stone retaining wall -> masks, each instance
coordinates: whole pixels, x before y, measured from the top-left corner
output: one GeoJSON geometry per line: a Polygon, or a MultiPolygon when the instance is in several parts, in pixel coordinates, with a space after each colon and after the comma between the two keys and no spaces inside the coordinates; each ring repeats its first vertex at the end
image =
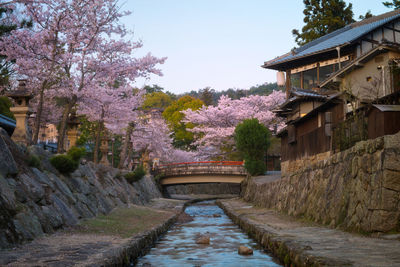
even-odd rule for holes
{"type": "Polygon", "coordinates": [[[232,194],[239,195],[240,191],[240,184],[218,183],[206,183],[202,184],[197,184],[175,185],[170,185],[164,186],[163,190],[166,195],[186,195],[197,194],[195,195],[202,194],[214,195],[227,194],[232,194]]]}
{"type": "Polygon", "coordinates": [[[301,246],[297,243],[292,241],[287,241],[283,236],[278,236],[271,231],[267,230],[260,225],[251,222],[251,220],[245,216],[241,216],[231,209],[221,201],[216,201],[217,205],[226,213],[229,218],[255,240],[265,249],[271,251],[273,255],[277,257],[284,266],[312,267],[325,266],[351,266],[345,261],[339,262],[322,257],[312,256],[306,252],[309,248],[301,246]]]}
{"type": "Polygon", "coordinates": [[[151,177],[147,176],[133,184],[129,184],[120,174],[118,178],[118,170],[91,163],[81,164],[78,169],[69,176],[65,176],[58,173],[49,162],[50,155],[45,151],[29,146],[30,153],[39,156],[41,163],[40,169],[27,166],[27,154],[23,148],[13,143],[5,131],[0,127],[0,249],[14,246],[25,241],[31,240],[45,233],[51,233],[58,229],[76,224],[80,219],[93,217],[99,214],[106,214],[116,207],[147,203],[150,199],[162,197],[151,177]]]}
{"type": "Polygon", "coordinates": [[[324,160],[308,165],[304,162],[304,167],[284,176],[279,180],[272,182],[260,184],[250,179],[245,181],[242,195],[245,200],[260,206],[270,208],[295,216],[299,216],[317,222],[351,231],[368,232],[379,232],[400,231],[400,133],[366,141],[360,142],[350,149],[333,155],[324,160]]]}
{"type": "Polygon", "coordinates": [[[125,245],[120,247],[116,250],[109,251],[103,255],[102,259],[98,262],[93,264],[92,266],[130,266],[140,257],[145,255],[148,251],[154,245],[161,235],[168,231],[168,230],[177,220],[179,214],[173,214],[169,219],[162,223],[154,227],[150,230],[140,234],[141,235],[136,236],[125,245]]]}

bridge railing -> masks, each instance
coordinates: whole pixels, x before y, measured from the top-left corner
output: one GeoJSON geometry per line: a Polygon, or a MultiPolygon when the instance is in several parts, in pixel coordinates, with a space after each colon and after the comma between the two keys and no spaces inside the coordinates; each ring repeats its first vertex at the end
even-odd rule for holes
{"type": "Polygon", "coordinates": [[[242,161],[203,161],[199,162],[190,162],[174,163],[164,164],[158,165],[155,169],[156,175],[167,176],[179,176],[199,174],[214,174],[231,175],[229,174],[238,175],[246,175],[247,173],[244,168],[242,161]]]}

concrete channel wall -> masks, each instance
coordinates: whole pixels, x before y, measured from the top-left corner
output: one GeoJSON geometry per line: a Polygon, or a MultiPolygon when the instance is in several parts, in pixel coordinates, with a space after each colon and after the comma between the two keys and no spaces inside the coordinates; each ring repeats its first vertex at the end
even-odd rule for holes
{"type": "Polygon", "coordinates": [[[242,195],[245,200],[259,206],[273,209],[291,215],[301,217],[333,227],[339,227],[344,230],[360,232],[381,232],[400,231],[400,133],[393,135],[386,136],[371,140],[360,142],[350,149],[333,155],[326,159],[310,165],[303,164],[304,167],[285,175],[279,180],[267,183],[258,183],[250,178],[243,183],[242,195]]]}

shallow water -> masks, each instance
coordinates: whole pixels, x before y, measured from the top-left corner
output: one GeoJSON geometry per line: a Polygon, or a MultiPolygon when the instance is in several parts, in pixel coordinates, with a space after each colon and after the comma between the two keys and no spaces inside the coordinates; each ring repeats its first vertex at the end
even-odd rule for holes
{"type": "Polygon", "coordinates": [[[273,258],[267,254],[250,238],[224,214],[223,210],[218,207],[214,201],[205,201],[193,205],[186,208],[185,212],[193,217],[193,221],[181,224],[177,224],[168,231],[145,256],[139,259],[136,266],[156,267],[161,266],[222,266],[226,267],[237,266],[282,266],[274,262],[273,258]],[[205,234],[210,235],[210,245],[202,245],[194,243],[198,234],[205,234]],[[237,251],[240,245],[244,245],[253,249],[253,255],[247,256],[239,255],[237,251]],[[222,217],[213,217],[214,213],[222,217]]]}

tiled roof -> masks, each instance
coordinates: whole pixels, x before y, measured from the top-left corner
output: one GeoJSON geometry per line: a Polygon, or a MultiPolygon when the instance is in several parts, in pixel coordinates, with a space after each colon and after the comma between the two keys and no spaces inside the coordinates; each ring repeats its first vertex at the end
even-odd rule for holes
{"type": "Polygon", "coordinates": [[[294,53],[286,54],[286,56],[281,56],[277,58],[267,62],[265,62],[264,67],[267,67],[293,60],[306,56],[334,49],[339,46],[351,43],[366,34],[382,26],[391,21],[400,17],[400,9],[395,11],[389,12],[381,15],[372,17],[358,22],[353,23],[331,33],[317,39],[295,50],[294,49],[294,53]]]}
{"type": "Polygon", "coordinates": [[[320,94],[314,91],[310,90],[303,89],[297,88],[292,88],[291,93],[292,94],[295,96],[301,97],[305,97],[320,98],[324,99],[327,97],[325,96],[320,94]]]}
{"type": "Polygon", "coordinates": [[[279,108],[281,109],[277,111],[278,113],[283,111],[287,108],[295,103],[295,102],[302,101],[309,99],[314,99],[318,100],[322,102],[326,101],[329,97],[328,95],[322,95],[314,91],[296,88],[292,88],[290,93],[292,97],[291,97],[284,102],[279,108]]]}

